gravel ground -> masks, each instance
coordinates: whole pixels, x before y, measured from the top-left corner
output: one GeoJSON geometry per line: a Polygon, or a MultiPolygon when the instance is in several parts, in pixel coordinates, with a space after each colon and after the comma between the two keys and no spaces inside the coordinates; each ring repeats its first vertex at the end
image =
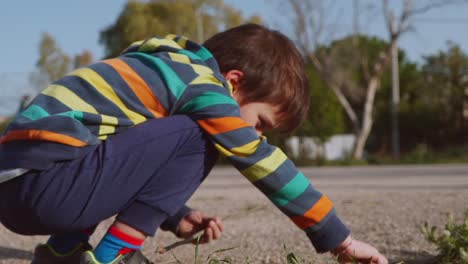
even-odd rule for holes
{"type": "MultiPolygon", "coordinates": [[[[430,263],[428,253],[434,253],[434,248],[423,239],[419,228],[424,221],[440,226],[446,221],[447,213],[453,212],[458,222],[462,217],[464,210],[468,209],[468,165],[455,165],[453,166],[357,167],[345,168],[302,168],[303,173],[308,176],[316,187],[332,199],[341,218],[351,228],[354,237],[374,245],[394,263],[401,261],[415,264],[430,263]]],[[[309,263],[335,263],[329,255],[317,255],[304,234],[299,230],[285,217],[259,192],[235,171],[229,168],[216,168],[189,202],[190,206],[224,217],[226,231],[221,238],[212,244],[201,246],[199,250],[202,260],[217,249],[236,248],[216,255],[220,258],[228,258],[235,263],[286,263],[284,245],[309,263]]],[[[0,263],[29,263],[32,256],[32,250],[37,243],[45,241],[45,237],[26,237],[13,234],[0,225],[0,263]]],[[[145,243],[144,253],[157,263],[176,263],[175,258],[170,253],[162,254],[153,253],[158,246],[165,246],[178,240],[171,233],[158,232],[155,238],[148,239],[145,243]]],[[[174,255],[184,263],[194,263],[194,246],[184,245],[173,250],[174,255]]],[[[100,225],[91,242],[95,245],[103,234],[111,220],[100,225]]]]}

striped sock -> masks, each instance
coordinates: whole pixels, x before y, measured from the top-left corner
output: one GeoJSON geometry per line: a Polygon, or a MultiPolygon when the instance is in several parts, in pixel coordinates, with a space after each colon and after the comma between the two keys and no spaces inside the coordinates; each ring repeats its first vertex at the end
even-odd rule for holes
{"type": "Polygon", "coordinates": [[[141,249],[144,239],[139,239],[131,236],[123,232],[114,226],[111,226],[108,231],[103,238],[94,251],[94,254],[97,260],[102,263],[109,263],[113,261],[117,256],[129,253],[133,251],[141,249]]]}

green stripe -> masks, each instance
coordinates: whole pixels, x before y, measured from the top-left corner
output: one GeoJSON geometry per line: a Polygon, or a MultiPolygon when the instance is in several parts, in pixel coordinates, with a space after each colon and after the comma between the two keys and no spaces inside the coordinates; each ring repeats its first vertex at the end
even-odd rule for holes
{"type": "MultiPolygon", "coordinates": [[[[50,115],[45,109],[38,105],[34,104],[32,104],[26,109],[21,113],[21,115],[33,121],[44,118],[49,117],[50,115]]],[[[58,114],[58,115],[62,116],[66,116],[77,120],[81,122],[83,119],[83,112],[79,111],[68,111],[58,114]]]]}
{"type": "Polygon", "coordinates": [[[200,50],[197,51],[196,54],[198,56],[204,61],[205,61],[212,58],[213,56],[206,48],[202,47],[201,46],[200,50]]]}
{"type": "Polygon", "coordinates": [[[189,57],[190,59],[195,60],[200,60],[205,61],[209,59],[213,58],[213,56],[206,48],[202,47],[195,53],[187,50],[182,50],[178,51],[179,54],[183,54],[189,57]]]}
{"type": "Polygon", "coordinates": [[[82,122],[83,118],[83,112],[79,111],[67,111],[69,112],[65,112],[58,114],[61,116],[66,116],[77,120],[81,122],[82,122]]]}
{"type": "Polygon", "coordinates": [[[294,177],[294,178],[276,193],[270,196],[270,198],[275,205],[279,206],[283,206],[287,204],[291,201],[300,196],[308,187],[310,183],[306,177],[300,172],[294,177]]]}
{"type": "Polygon", "coordinates": [[[152,68],[160,72],[162,78],[166,83],[168,87],[178,100],[185,90],[187,86],[179,77],[164,61],[159,58],[144,53],[138,52],[133,52],[125,54],[127,56],[139,59],[152,68]]]}
{"type": "Polygon", "coordinates": [[[31,120],[36,120],[44,118],[50,116],[50,114],[44,109],[38,105],[34,104],[31,105],[21,113],[21,115],[31,120]]]}
{"type": "Polygon", "coordinates": [[[232,98],[219,93],[213,92],[205,92],[199,96],[194,98],[188,102],[182,107],[180,111],[184,113],[192,113],[199,110],[210,106],[222,104],[227,104],[236,105],[237,103],[232,98]]]}

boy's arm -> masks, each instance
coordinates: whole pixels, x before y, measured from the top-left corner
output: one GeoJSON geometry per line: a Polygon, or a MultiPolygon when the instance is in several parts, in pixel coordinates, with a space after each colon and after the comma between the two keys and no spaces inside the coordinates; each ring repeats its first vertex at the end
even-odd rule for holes
{"type": "Polygon", "coordinates": [[[160,228],[165,231],[170,231],[177,236],[183,238],[188,238],[193,236],[199,232],[203,230],[204,231],[204,235],[198,243],[207,243],[212,241],[218,239],[223,231],[224,227],[222,222],[219,217],[213,217],[184,205],[175,215],[169,217],[161,224],[160,228]]]}
{"type": "Polygon", "coordinates": [[[179,224],[184,217],[192,211],[193,211],[193,209],[185,205],[175,214],[176,215],[170,216],[161,224],[160,228],[165,231],[170,231],[174,234],[177,234],[179,224]]]}
{"type": "Polygon", "coordinates": [[[327,197],[316,190],[302,173],[297,170],[295,166],[280,149],[267,143],[266,137],[258,137],[253,127],[240,117],[239,107],[229,94],[226,88],[219,85],[205,83],[186,88],[191,94],[185,94],[178,103],[175,113],[186,114],[192,117],[211,138],[216,148],[248,179],[261,191],[284,213],[299,227],[305,231],[318,252],[330,251],[338,247],[348,236],[350,232],[337,216],[333,208],[333,204],[327,197]]]}

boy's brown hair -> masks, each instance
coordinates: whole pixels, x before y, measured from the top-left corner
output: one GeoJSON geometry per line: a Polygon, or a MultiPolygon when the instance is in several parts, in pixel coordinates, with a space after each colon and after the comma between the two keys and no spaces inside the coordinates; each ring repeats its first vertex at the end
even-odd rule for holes
{"type": "Polygon", "coordinates": [[[234,69],[242,71],[244,75],[240,83],[240,92],[247,102],[267,102],[279,107],[279,131],[286,133],[290,132],[300,126],[307,116],[310,100],[309,89],[305,69],[305,65],[303,57],[292,41],[281,33],[256,24],[245,24],[214,35],[204,42],[204,46],[213,54],[219,65],[221,72],[225,73],[234,69]]]}

